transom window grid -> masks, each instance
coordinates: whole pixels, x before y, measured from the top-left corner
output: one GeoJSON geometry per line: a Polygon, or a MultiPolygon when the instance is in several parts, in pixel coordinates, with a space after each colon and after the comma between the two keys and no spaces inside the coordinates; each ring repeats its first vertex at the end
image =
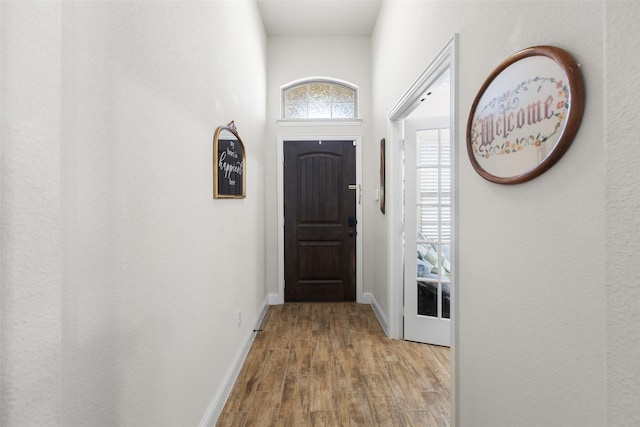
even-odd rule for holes
{"type": "Polygon", "coordinates": [[[282,114],[284,119],[352,119],[357,117],[357,89],[343,84],[330,81],[308,81],[282,89],[282,114]]]}
{"type": "MultiPolygon", "coordinates": [[[[440,299],[444,294],[449,295],[451,266],[450,259],[452,217],[451,200],[451,157],[450,134],[449,129],[431,129],[418,132],[417,143],[416,163],[417,183],[416,187],[417,227],[418,266],[417,277],[418,282],[435,285],[438,289],[438,295],[440,299]]],[[[427,315],[446,318],[450,317],[450,310],[448,302],[443,301],[438,306],[437,312],[421,313],[427,315]]]]}

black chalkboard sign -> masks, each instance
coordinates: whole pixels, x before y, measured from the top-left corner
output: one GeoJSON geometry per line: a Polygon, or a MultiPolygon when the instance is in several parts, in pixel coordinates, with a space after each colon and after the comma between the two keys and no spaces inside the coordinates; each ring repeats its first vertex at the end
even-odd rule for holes
{"type": "Polygon", "coordinates": [[[214,198],[244,198],[246,194],[245,167],[245,148],[232,123],[228,126],[217,128],[214,138],[214,168],[213,172],[214,178],[214,198]]]}

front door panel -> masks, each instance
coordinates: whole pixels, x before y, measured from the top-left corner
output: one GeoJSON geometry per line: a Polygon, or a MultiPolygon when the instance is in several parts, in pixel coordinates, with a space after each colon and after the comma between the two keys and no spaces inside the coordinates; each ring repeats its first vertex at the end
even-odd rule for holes
{"type": "Polygon", "coordinates": [[[357,226],[355,222],[355,191],[350,185],[355,183],[355,147],[352,141],[285,141],[284,146],[285,247],[285,301],[355,301],[355,255],[357,226]]]}

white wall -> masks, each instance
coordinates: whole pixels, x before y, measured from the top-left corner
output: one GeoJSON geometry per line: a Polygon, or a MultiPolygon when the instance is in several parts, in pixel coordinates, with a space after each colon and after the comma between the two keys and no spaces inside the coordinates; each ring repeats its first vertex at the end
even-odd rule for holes
{"type": "Polygon", "coordinates": [[[236,353],[250,335],[264,300],[264,149],[266,74],[266,39],[255,2],[118,2],[2,3],[3,222],[2,393],[3,425],[56,425],[73,426],[152,425],[159,426],[198,425],[218,391],[236,353]],[[243,200],[213,200],[212,195],[212,139],[215,128],[234,119],[247,150],[247,198],[243,200]],[[237,325],[237,311],[242,311],[242,326],[237,325]]]}
{"type": "Polygon", "coordinates": [[[55,425],[60,416],[61,350],[60,299],[61,295],[60,150],[61,145],[60,94],[60,5],[56,3],[37,4],[33,2],[4,3],[0,4],[2,19],[0,26],[2,48],[1,101],[2,130],[0,174],[1,192],[1,287],[0,305],[1,323],[1,425],[55,425]]]}
{"type": "Polygon", "coordinates": [[[607,311],[607,375],[608,421],[610,426],[640,425],[640,340],[640,264],[637,259],[640,231],[640,222],[638,216],[640,209],[640,175],[637,170],[640,159],[640,123],[638,119],[640,52],[637,42],[639,33],[637,22],[640,18],[640,3],[634,1],[618,2],[612,1],[607,3],[605,11],[605,106],[606,218],[607,256],[604,268],[607,279],[605,284],[607,311]]]}
{"type": "MultiPolygon", "coordinates": [[[[514,186],[500,186],[481,179],[468,162],[464,137],[457,140],[458,250],[457,284],[459,300],[457,362],[457,418],[460,426],[606,426],[606,329],[607,245],[605,197],[607,184],[604,137],[604,99],[603,4],[599,2],[390,2],[384,2],[373,39],[373,133],[383,132],[387,112],[455,33],[459,33],[457,131],[463,136],[470,107],[480,85],[500,61],[520,49],[539,44],[553,44],[569,50],[581,65],[587,88],[586,110],[581,128],[569,151],[552,169],[531,182],[514,186]]],[[[387,289],[376,289],[376,299],[382,300],[387,289]]]]}
{"type": "MultiPolygon", "coordinates": [[[[268,37],[267,137],[264,141],[266,150],[265,177],[267,188],[267,195],[265,209],[267,248],[266,252],[267,278],[267,292],[274,295],[277,291],[277,188],[277,138],[289,136],[363,136],[363,163],[370,165],[374,158],[378,158],[378,141],[370,135],[371,73],[370,42],[368,37],[268,37]],[[277,121],[280,117],[280,87],[295,80],[314,76],[329,77],[347,81],[359,87],[359,115],[362,120],[361,125],[321,126],[279,126],[277,121]]],[[[373,200],[377,186],[377,174],[374,182],[369,170],[366,170],[363,179],[363,217],[359,225],[365,225],[372,219],[371,208],[375,206],[373,200]]],[[[372,251],[368,241],[368,232],[364,231],[364,290],[369,292],[368,286],[372,279],[372,272],[368,260],[372,251]]]]}

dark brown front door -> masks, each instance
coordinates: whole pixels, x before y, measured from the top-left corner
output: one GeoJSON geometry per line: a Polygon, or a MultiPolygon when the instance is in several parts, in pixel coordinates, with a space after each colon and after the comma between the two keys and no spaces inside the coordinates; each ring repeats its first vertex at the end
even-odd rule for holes
{"type": "Polygon", "coordinates": [[[284,148],[285,276],[285,301],[355,301],[356,209],[355,147],[352,141],[285,141],[284,148]]]}

